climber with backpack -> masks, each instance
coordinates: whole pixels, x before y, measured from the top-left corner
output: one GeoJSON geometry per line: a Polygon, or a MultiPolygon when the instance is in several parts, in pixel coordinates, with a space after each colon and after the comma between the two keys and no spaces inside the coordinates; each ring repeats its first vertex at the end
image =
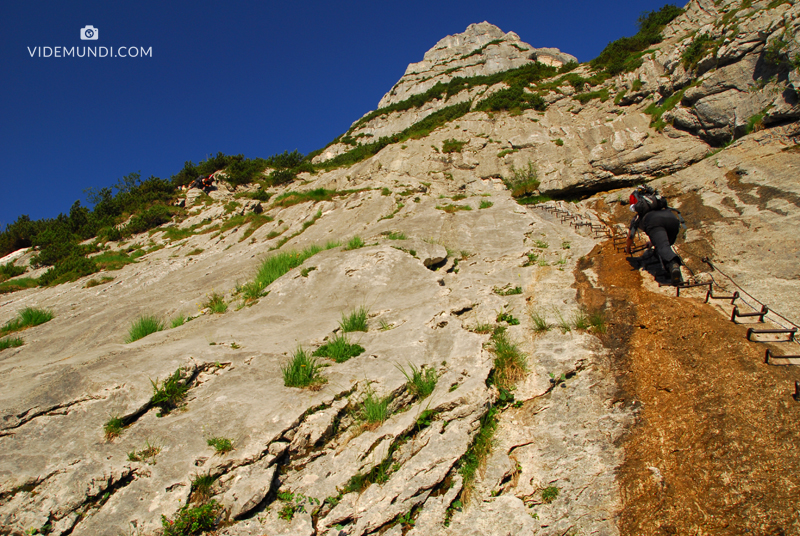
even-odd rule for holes
{"type": "Polygon", "coordinates": [[[670,209],[666,199],[650,186],[638,186],[630,195],[630,210],[636,213],[631,222],[625,248],[626,254],[631,254],[634,237],[638,229],[642,229],[647,235],[658,256],[665,265],[673,285],[679,285],[683,282],[680,268],[682,261],[672,248],[680,230],[682,222],[674,209],[670,209]]]}

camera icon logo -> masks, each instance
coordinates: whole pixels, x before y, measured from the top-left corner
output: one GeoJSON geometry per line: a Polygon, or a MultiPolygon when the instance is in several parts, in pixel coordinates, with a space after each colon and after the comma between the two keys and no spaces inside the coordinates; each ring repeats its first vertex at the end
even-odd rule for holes
{"type": "Polygon", "coordinates": [[[80,33],[81,40],[97,40],[99,36],[99,29],[98,29],[91,25],[86,25],[85,27],[81,28],[80,33]]]}

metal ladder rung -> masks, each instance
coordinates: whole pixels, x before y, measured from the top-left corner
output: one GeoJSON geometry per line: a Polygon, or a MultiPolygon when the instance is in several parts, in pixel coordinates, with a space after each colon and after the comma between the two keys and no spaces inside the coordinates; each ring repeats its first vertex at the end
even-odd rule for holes
{"type": "Polygon", "coordinates": [[[755,342],[790,342],[794,341],[794,338],[798,328],[784,329],[765,329],[749,328],[747,332],[747,340],[755,342]],[[783,333],[791,335],[786,341],[760,341],[756,340],[754,341],[751,337],[751,335],[756,334],[783,334],[783,333]]]}
{"type": "Polygon", "coordinates": [[[713,287],[709,285],[709,289],[706,296],[704,303],[708,303],[709,299],[717,299],[732,300],[729,302],[733,305],[735,302],[735,300],[740,298],[739,292],[737,291],[734,292],[733,295],[727,296],[719,295],[717,296],[713,295],[713,287]]]}
{"type": "Polygon", "coordinates": [[[764,316],[769,313],[769,309],[766,305],[762,305],[762,308],[760,312],[746,313],[740,313],[738,307],[739,306],[734,306],[731,317],[731,321],[734,322],[737,317],[758,317],[760,322],[764,322],[764,316]]]}
{"type": "Polygon", "coordinates": [[[687,283],[680,285],[676,286],[676,297],[680,297],[680,293],[681,289],[693,288],[695,287],[710,286],[713,284],[710,282],[705,282],[703,283],[687,283]]]}
{"type": "Polygon", "coordinates": [[[766,349],[765,356],[765,363],[776,366],[800,365],[800,355],[773,355],[770,349],[766,349]],[[786,362],[771,362],[771,360],[786,360],[786,362]]]}

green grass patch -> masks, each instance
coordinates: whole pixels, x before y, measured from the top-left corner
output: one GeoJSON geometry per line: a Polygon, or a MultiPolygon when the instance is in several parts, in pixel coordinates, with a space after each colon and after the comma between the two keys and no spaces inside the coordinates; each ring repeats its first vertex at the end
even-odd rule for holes
{"type": "Polygon", "coordinates": [[[164,330],[166,325],[157,317],[153,315],[143,315],[133,322],[129,329],[128,338],[124,341],[127,343],[131,343],[153,333],[164,330]]]}
{"type": "Polygon", "coordinates": [[[196,248],[186,254],[187,257],[194,256],[198,255],[204,252],[204,249],[202,248],[196,248]]]}
{"type": "Polygon", "coordinates": [[[498,425],[497,408],[491,407],[488,411],[480,420],[480,427],[473,440],[472,444],[466,452],[459,460],[456,464],[463,479],[463,486],[461,494],[461,499],[463,503],[467,503],[471,497],[474,487],[475,480],[479,472],[483,469],[487,458],[492,448],[492,443],[493,437],[498,425]]]}
{"type": "Polygon", "coordinates": [[[158,380],[154,381],[151,379],[151,385],[153,390],[153,394],[150,401],[152,405],[161,409],[161,413],[158,416],[164,415],[177,408],[184,400],[189,389],[189,385],[182,380],[183,371],[184,370],[180,367],[160,384],[158,380]]]}
{"type": "Polygon", "coordinates": [[[368,332],[368,325],[367,321],[368,317],[368,309],[362,305],[348,314],[342,313],[342,318],[339,324],[344,333],[361,331],[359,332],[368,332]]]}
{"type": "Polygon", "coordinates": [[[599,310],[589,314],[588,319],[589,324],[594,332],[600,334],[605,334],[607,330],[605,316],[602,310],[599,310]]]}
{"type": "Polygon", "coordinates": [[[23,339],[19,337],[7,337],[9,338],[0,339],[0,351],[10,348],[18,347],[23,345],[24,343],[23,339]]]}
{"type": "Polygon", "coordinates": [[[447,213],[451,214],[455,213],[459,211],[468,211],[472,210],[471,206],[467,205],[459,205],[447,204],[445,205],[437,205],[435,209],[441,210],[447,213]]]}
{"type": "Polygon", "coordinates": [[[178,315],[170,320],[170,327],[172,328],[176,328],[185,324],[186,321],[186,317],[183,313],[179,313],[178,315]]]}
{"type": "Polygon", "coordinates": [[[359,236],[356,235],[349,240],[345,246],[344,250],[352,250],[361,248],[365,246],[363,239],[359,236]]]}
{"type": "Polygon", "coordinates": [[[425,368],[421,369],[409,362],[409,371],[406,371],[404,367],[398,365],[399,369],[406,379],[406,388],[408,392],[418,399],[424,399],[433,392],[438,380],[438,373],[432,368],[425,368]]]}
{"type": "Polygon", "coordinates": [[[104,431],[105,439],[109,441],[119,436],[124,428],[125,425],[123,420],[119,416],[114,416],[107,421],[104,425],[104,431]]]}
{"type": "Polygon", "coordinates": [[[710,51],[714,51],[715,55],[720,43],[709,35],[704,33],[695,36],[692,42],[684,51],[681,56],[682,63],[686,71],[694,71],[700,60],[704,58],[710,51]]]}
{"type": "Polygon", "coordinates": [[[406,240],[407,238],[406,234],[402,232],[391,231],[389,232],[385,232],[383,233],[386,238],[390,240],[406,240]]]}
{"type": "Polygon", "coordinates": [[[517,287],[510,288],[510,284],[502,288],[495,287],[493,290],[495,293],[501,296],[505,296],[522,294],[523,291],[521,287],[517,286],[517,287]]]}
{"type": "Polygon", "coordinates": [[[11,333],[19,331],[48,322],[55,316],[50,310],[29,307],[19,310],[16,318],[12,319],[0,328],[0,336],[4,336],[11,333]]]}
{"type": "Polygon", "coordinates": [[[309,354],[299,346],[288,363],[281,367],[284,383],[288,387],[313,388],[321,386],[327,380],[320,375],[321,366],[315,358],[309,354]]]}
{"type": "Polygon", "coordinates": [[[39,287],[39,282],[37,279],[25,277],[26,278],[20,278],[0,283],[0,294],[10,293],[31,288],[39,287]]]}
{"type": "Polygon", "coordinates": [[[479,209],[485,209],[489,208],[493,206],[493,202],[486,200],[481,200],[480,202],[479,209]]]}
{"type": "Polygon", "coordinates": [[[225,454],[234,450],[233,444],[231,440],[227,438],[221,437],[212,437],[207,440],[207,444],[215,449],[216,454],[225,454]]]}
{"type": "Polygon", "coordinates": [[[527,370],[527,357],[508,336],[504,329],[496,329],[492,336],[490,349],[495,354],[494,365],[494,369],[492,374],[493,382],[500,390],[512,391],[517,381],[523,379],[527,370]]]}
{"type": "Polygon", "coordinates": [[[367,390],[356,411],[356,417],[360,420],[368,424],[373,426],[382,424],[389,416],[388,406],[391,401],[391,396],[382,397],[378,397],[370,386],[367,390]]]}
{"type": "MultiPolygon", "coordinates": [[[[253,282],[246,284],[242,286],[243,294],[246,299],[256,299],[262,295],[265,288],[282,276],[294,268],[298,267],[309,258],[323,250],[321,246],[311,245],[299,252],[292,250],[278,253],[264,260],[259,267],[253,282]]],[[[326,245],[326,249],[331,249],[326,245]]]]}
{"type": "Polygon", "coordinates": [[[84,288],[91,288],[105,284],[110,282],[114,280],[114,277],[107,276],[103,276],[98,279],[92,279],[88,281],[84,286],[84,288]]]}
{"type": "Polygon", "coordinates": [[[599,99],[602,103],[609,99],[609,91],[606,87],[602,89],[597,91],[575,94],[572,99],[579,101],[581,104],[585,104],[594,99],[599,99]]]}
{"type": "Polygon", "coordinates": [[[548,486],[542,490],[541,494],[543,502],[548,504],[553,502],[557,498],[559,494],[559,488],[552,486],[548,486]]]}
{"type": "Polygon", "coordinates": [[[327,357],[338,363],[344,362],[363,353],[366,350],[358,344],[352,344],[345,334],[336,334],[330,341],[323,345],[313,352],[313,356],[318,357],[327,357]]]}

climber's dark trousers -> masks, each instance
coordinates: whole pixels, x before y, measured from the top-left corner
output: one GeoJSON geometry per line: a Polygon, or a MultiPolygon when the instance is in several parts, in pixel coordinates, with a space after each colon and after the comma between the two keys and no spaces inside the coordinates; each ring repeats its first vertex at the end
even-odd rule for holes
{"type": "Polygon", "coordinates": [[[674,244],[680,229],[680,223],[676,215],[672,211],[664,209],[647,213],[642,220],[640,227],[645,231],[660,257],[667,265],[677,256],[671,247],[674,244]]]}

